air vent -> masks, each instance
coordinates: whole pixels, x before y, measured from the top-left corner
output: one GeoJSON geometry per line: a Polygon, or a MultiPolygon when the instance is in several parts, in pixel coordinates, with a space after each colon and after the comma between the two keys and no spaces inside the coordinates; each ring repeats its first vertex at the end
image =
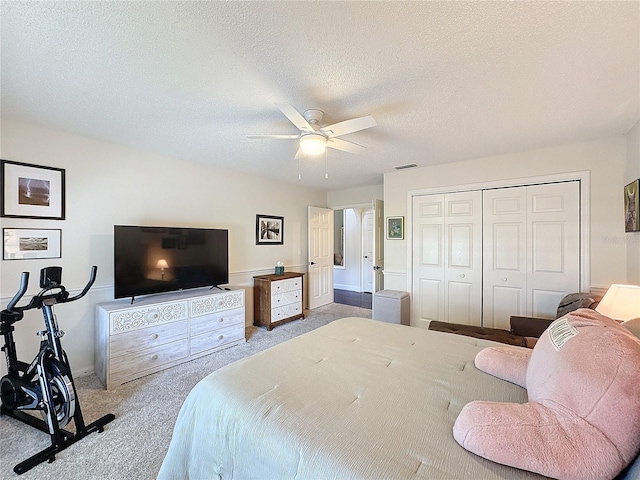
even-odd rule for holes
{"type": "Polygon", "coordinates": [[[401,170],[417,167],[417,164],[413,163],[409,164],[408,164],[396,166],[393,168],[397,170],[401,170]]]}

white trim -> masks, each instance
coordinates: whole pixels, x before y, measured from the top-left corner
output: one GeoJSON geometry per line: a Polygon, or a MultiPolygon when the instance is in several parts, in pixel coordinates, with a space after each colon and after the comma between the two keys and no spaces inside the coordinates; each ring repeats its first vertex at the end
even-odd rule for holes
{"type": "Polygon", "coordinates": [[[585,291],[590,288],[590,180],[590,171],[578,171],[564,173],[517,178],[467,184],[432,187],[423,189],[407,190],[407,205],[405,227],[407,247],[407,276],[406,280],[407,290],[412,293],[413,265],[412,226],[413,222],[413,197],[434,194],[440,194],[476,190],[483,190],[540,184],[573,181],[580,181],[580,290],[585,291]]]}

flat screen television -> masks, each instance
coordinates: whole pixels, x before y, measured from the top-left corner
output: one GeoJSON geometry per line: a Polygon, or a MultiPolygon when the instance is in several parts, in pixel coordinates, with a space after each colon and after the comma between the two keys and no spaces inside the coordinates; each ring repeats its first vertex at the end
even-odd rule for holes
{"type": "Polygon", "coordinates": [[[228,230],[222,229],[130,226],[114,225],[114,298],[131,297],[208,286],[212,287],[228,283],[228,230]]]}

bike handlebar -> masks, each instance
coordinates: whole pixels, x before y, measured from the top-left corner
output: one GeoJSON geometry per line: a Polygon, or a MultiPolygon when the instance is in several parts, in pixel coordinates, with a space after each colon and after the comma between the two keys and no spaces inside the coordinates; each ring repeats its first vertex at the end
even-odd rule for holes
{"type": "Polygon", "coordinates": [[[22,272],[19,290],[18,291],[7,305],[7,310],[11,311],[24,295],[26,291],[28,286],[29,272],[22,272]]]}
{"type": "Polygon", "coordinates": [[[20,288],[16,294],[12,299],[7,306],[6,311],[22,312],[34,308],[42,308],[45,299],[53,299],[55,303],[66,303],[77,300],[85,296],[96,280],[97,272],[97,266],[92,266],[91,271],[90,278],[88,282],[80,293],[73,297],[68,297],[68,293],[63,285],[56,285],[42,290],[32,298],[28,305],[21,307],[16,307],[16,305],[24,295],[28,286],[29,272],[22,272],[20,288]],[[60,291],[54,294],[46,295],[44,294],[54,289],[59,289],[60,291]]]}

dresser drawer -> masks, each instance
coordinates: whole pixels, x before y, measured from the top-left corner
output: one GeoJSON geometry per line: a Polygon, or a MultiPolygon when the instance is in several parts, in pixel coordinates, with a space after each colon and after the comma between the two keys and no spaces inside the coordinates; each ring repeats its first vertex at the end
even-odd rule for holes
{"type": "Polygon", "coordinates": [[[300,301],[298,304],[294,304],[286,305],[281,307],[273,308],[271,311],[271,323],[273,323],[302,313],[302,305],[300,301]]]}
{"type": "Polygon", "coordinates": [[[220,312],[227,311],[244,307],[244,290],[238,290],[236,291],[232,291],[213,294],[210,296],[205,296],[191,300],[190,303],[190,310],[192,318],[198,317],[220,312]]]}
{"type": "Polygon", "coordinates": [[[301,291],[302,287],[302,280],[299,276],[295,278],[292,278],[274,281],[271,284],[271,294],[272,298],[276,295],[288,292],[295,291],[301,291]]]}
{"type": "Polygon", "coordinates": [[[245,338],[244,321],[240,324],[233,325],[203,334],[202,335],[192,336],[190,352],[193,355],[209,350],[211,350],[232,342],[238,341],[245,338]]]}
{"type": "Polygon", "coordinates": [[[279,294],[272,296],[271,301],[271,307],[276,308],[287,305],[298,303],[300,303],[302,299],[302,294],[301,289],[297,291],[292,291],[279,294]]]}
{"type": "Polygon", "coordinates": [[[191,335],[200,335],[204,333],[228,326],[241,324],[244,325],[245,319],[244,308],[240,308],[238,309],[230,310],[214,314],[192,318],[191,321],[191,335]]]}
{"type": "Polygon", "coordinates": [[[184,320],[188,318],[188,306],[186,301],[176,302],[139,307],[135,307],[124,310],[111,312],[109,315],[110,331],[111,335],[129,331],[136,330],[159,324],[173,322],[179,320],[184,320]]]}
{"type": "Polygon", "coordinates": [[[187,319],[181,321],[162,324],[155,326],[111,336],[109,340],[110,355],[113,357],[135,352],[142,349],[154,347],[179,340],[187,338],[188,332],[187,319]]]}
{"type": "Polygon", "coordinates": [[[161,366],[188,357],[188,341],[185,337],[185,339],[132,353],[112,358],[110,364],[110,371],[111,381],[117,384],[122,380],[128,377],[136,378],[140,377],[141,372],[148,370],[154,370],[161,366]]]}

